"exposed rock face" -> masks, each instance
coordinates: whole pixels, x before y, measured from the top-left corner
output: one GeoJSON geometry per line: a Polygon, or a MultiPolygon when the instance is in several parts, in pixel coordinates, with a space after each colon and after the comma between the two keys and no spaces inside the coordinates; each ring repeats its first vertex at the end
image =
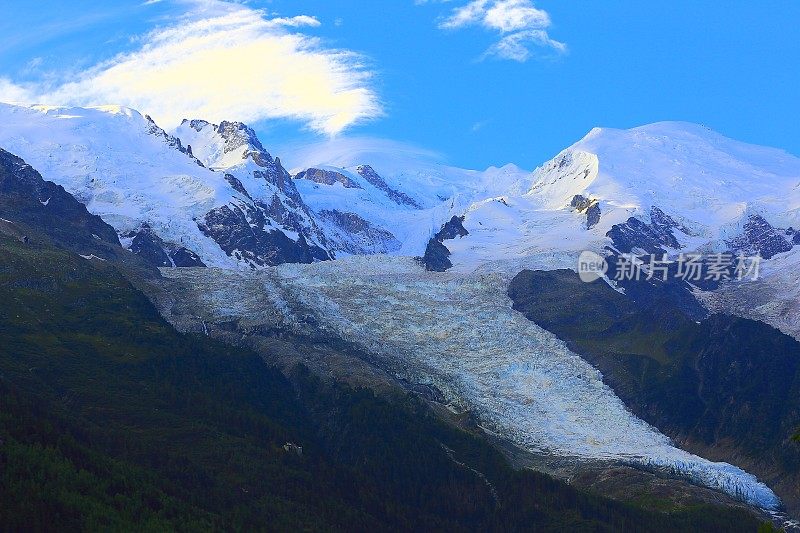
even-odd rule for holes
{"type": "Polygon", "coordinates": [[[179,129],[182,135],[192,140],[195,153],[201,154],[211,168],[225,172],[224,177],[231,188],[241,196],[226,204],[215,208],[198,221],[198,226],[205,235],[211,238],[230,256],[247,263],[252,267],[281,264],[287,262],[309,262],[332,259],[333,254],[315,216],[302,199],[291,176],[282,165],[280,159],[266,151],[252,128],[240,122],[224,121],[217,125],[201,120],[185,121],[179,129]]]}
{"type": "Polygon", "coordinates": [[[599,222],[601,214],[599,203],[595,198],[591,200],[581,195],[575,195],[569,205],[581,213],[586,213],[587,220],[586,223],[586,228],[590,229],[595,226],[599,222]]]}
{"type": "Polygon", "coordinates": [[[282,165],[279,158],[274,158],[264,149],[253,130],[243,123],[222,121],[217,127],[204,121],[190,121],[189,126],[198,131],[211,126],[224,141],[224,152],[242,151],[243,160],[251,159],[256,167],[249,167],[253,179],[265,181],[274,193],[266,198],[256,197],[250,193],[241,180],[229,172],[225,172],[225,179],[233,189],[244,196],[240,200],[217,208],[206,214],[203,221],[198,224],[202,232],[216,241],[227,254],[247,262],[252,266],[276,265],[287,262],[308,262],[333,259],[332,255],[326,248],[326,238],[296,188],[290,175],[282,165]],[[287,232],[296,233],[297,237],[288,236],[287,232]]]}
{"type": "Polygon", "coordinates": [[[273,185],[280,191],[288,196],[294,203],[293,207],[301,208],[308,211],[299,194],[293,182],[289,173],[283,167],[278,157],[273,159],[265,152],[260,153],[252,153],[255,163],[265,170],[260,170],[254,171],[253,175],[257,178],[261,178],[273,185]]]}
{"type": "Polygon", "coordinates": [[[761,215],[751,214],[745,223],[742,234],[727,242],[733,251],[747,255],[760,255],[765,259],[769,259],[778,254],[791,250],[795,240],[800,241],[796,233],[791,242],[783,235],[766,221],[761,215]]]}
{"type": "Polygon", "coordinates": [[[447,240],[455,239],[457,237],[463,237],[469,235],[469,233],[463,225],[464,217],[453,216],[449,221],[444,224],[439,232],[434,237],[440,242],[447,240]]]}
{"type": "Polygon", "coordinates": [[[173,265],[164,249],[163,242],[158,236],[153,233],[149,225],[143,224],[141,228],[135,232],[124,235],[124,237],[132,239],[129,249],[149,263],[157,267],[169,267],[173,265]]]}
{"type": "Polygon", "coordinates": [[[292,240],[282,231],[276,228],[271,229],[262,211],[257,209],[248,209],[247,205],[239,206],[231,204],[217,208],[206,214],[203,221],[198,223],[200,230],[206,235],[214,239],[227,254],[248,263],[252,266],[272,266],[284,263],[309,263],[319,260],[331,259],[325,250],[309,245],[301,233],[297,241],[292,240]]]}
{"type": "Polygon", "coordinates": [[[443,244],[443,241],[465,236],[469,233],[463,225],[464,217],[453,216],[428,242],[422,261],[427,270],[432,271],[443,272],[452,267],[452,263],[449,258],[450,254],[450,250],[443,244]]]}
{"type": "MultiPolygon", "coordinates": [[[[269,226],[270,220],[264,220],[264,215],[278,224],[279,229],[287,229],[300,235],[296,242],[299,248],[283,250],[264,258],[264,264],[271,264],[275,257],[299,257],[304,259],[298,261],[288,260],[280,262],[311,262],[315,260],[328,260],[334,258],[327,248],[327,239],[314,218],[312,213],[301,197],[290,175],[282,165],[279,158],[273,158],[263,150],[249,153],[253,160],[262,170],[253,170],[253,176],[257,179],[262,179],[276,188],[278,192],[273,195],[269,204],[259,200],[255,201],[253,208],[245,206],[249,219],[255,222],[258,227],[263,228],[265,223],[269,226]],[[309,241],[318,243],[309,245],[309,241]]],[[[275,244],[293,242],[291,238],[284,239],[272,236],[263,241],[275,244]]],[[[274,233],[271,229],[267,233],[274,233]]]]}
{"type": "Polygon", "coordinates": [[[224,152],[228,153],[243,147],[247,147],[257,151],[265,151],[253,129],[243,123],[234,121],[223,121],[218,125],[211,124],[207,121],[194,119],[196,120],[184,120],[183,124],[188,126],[198,132],[211,125],[224,141],[224,152]]]}
{"type": "Polygon", "coordinates": [[[571,207],[581,212],[585,211],[593,202],[593,201],[586,197],[582,195],[578,194],[573,197],[570,203],[571,207]]]}
{"type": "MultiPolygon", "coordinates": [[[[123,253],[116,231],[98,216],[90,214],[84,205],[79,202],[62,187],[44,180],[39,173],[17,156],[0,149],[0,217],[12,223],[20,223],[42,231],[58,245],[77,253],[111,259],[123,253]]],[[[28,236],[21,234],[20,240],[28,236]]]]}
{"type": "Polygon", "coordinates": [[[204,267],[206,266],[197,254],[184,247],[179,247],[170,253],[170,258],[176,267],[204,267]]]}
{"type": "Polygon", "coordinates": [[[138,230],[127,233],[123,237],[130,240],[129,249],[149,264],[156,267],[202,267],[206,266],[196,253],[182,246],[164,242],[152,229],[146,222],[138,230]]]}
{"type": "Polygon", "coordinates": [[[664,247],[675,248],[680,248],[680,244],[673,233],[673,229],[680,227],[673,219],[654,206],[650,213],[651,222],[648,224],[634,217],[629,218],[625,223],[613,225],[607,234],[612,240],[615,248],[622,253],[630,253],[639,248],[649,254],[664,254],[664,247]]]}
{"type": "Polygon", "coordinates": [[[248,199],[252,201],[252,198],[240,180],[227,172],[224,176],[225,180],[230,184],[233,189],[244,196],[248,199]]]}
{"type": "Polygon", "coordinates": [[[422,258],[422,262],[427,271],[444,272],[453,266],[453,265],[449,258],[451,254],[448,248],[439,241],[434,238],[431,238],[428,243],[423,257],[422,258]]]}
{"type": "Polygon", "coordinates": [[[321,210],[318,214],[324,221],[328,222],[328,231],[334,234],[332,239],[335,244],[332,245],[335,251],[356,255],[361,254],[381,254],[393,252],[400,248],[400,244],[392,233],[384,229],[375,226],[355,213],[334,210],[321,210]]]}
{"type": "Polygon", "coordinates": [[[361,165],[356,168],[357,173],[372,185],[381,190],[393,201],[399,205],[403,205],[412,207],[416,209],[422,209],[422,206],[417,203],[414,199],[404,193],[391,188],[377,172],[370,165],[361,165]]]}
{"type": "MultiPolygon", "coordinates": [[[[630,298],[641,305],[650,305],[662,300],[669,302],[693,319],[700,320],[708,317],[708,312],[697,300],[693,293],[693,286],[678,273],[679,266],[677,262],[666,263],[667,273],[655,272],[651,278],[643,271],[633,276],[627,275],[625,270],[630,261],[630,254],[640,254],[646,268],[651,268],[650,261],[655,260],[657,265],[662,260],[667,248],[680,248],[680,244],[674,234],[676,228],[688,233],[681,225],[657,207],[653,206],[650,211],[650,224],[634,217],[629,218],[625,223],[615,225],[605,234],[613,240],[613,247],[606,259],[609,266],[607,277],[615,280],[618,286],[624,289],[630,298]]],[[[709,290],[720,282],[703,280],[691,280],[693,284],[709,290]]]]}
{"type": "Polygon", "coordinates": [[[315,168],[310,168],[295,175],[295,179],[306,179],[318,183],[328,185],[332,185],[339,183],[346,188],[353,188],[362,189],[360,185],[344,174],[330,170],[315,168]]]}

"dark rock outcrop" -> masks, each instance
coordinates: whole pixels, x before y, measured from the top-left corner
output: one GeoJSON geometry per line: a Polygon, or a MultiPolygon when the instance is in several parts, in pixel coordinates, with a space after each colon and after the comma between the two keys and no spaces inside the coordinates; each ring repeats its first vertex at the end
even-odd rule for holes
{"type": "Polygon", "coordinates": [[[429,241],[421,261],[427,271],[432,271],[443,272],[452,267],[452,263],[449,259],[450,251],[443,243],[443,241],[465,236],[469,233],[463,225],[464,217],[453,216],[429,241]]]}
{"type": "Polygon", "coordinates": [[[449,258],[451,254],[449,249],[439,241],[432,237],[428,243],[423,257],[421,260],[427,271],[443,272],[454,266],[449,258]]]}
{"type": "Polygon", "coordinates": [[[234,121],[223,121],[218,125],[202,120],[183,121],[198,133],[210,129],[222,140],[224,153],[239,152],[243,160],[251,160],[256,166],[247,168],[256,180],[263,180],[269,185],[266,189],[272,193],[254,195],[249,192],[241,180],[228,173],[224,175],[225,180],[241,197],[227,205],[217,207],[205,215],[197,224],[203,233],[216,241],[227,254],[248,262],[252,266],[274,265],[287,262],[308,262],[333,259],[333,252],[314,215],[302,199],[289,172],[283,167],[279,158],[273,156],[264,148],[253,129],[243,123],[234,121]]]}
{"type": "Polygon", "coordinates": [[[648,305],[661,300],[669,302],[695,321],[708,317],[708,312],[697,300],[693,292],[693,285],[706,289],[713,289],[720,281],[689,280],[679,270],[679,264],[675,261],[663,264],[667,248],[677,249],[681,246],[674,233],[676,229],[688,234],[688,230],[654,205],[650,210],[650,224],[634,217],[629,218],[625,223],[614,225],[606,235],[612,239],[613,247],[607,249],[609,253],[606,258],[609,267],[606,275],[625,291],[629,298],[641,305],[648,305]],[[629,276],[631,256],[635,252],[643,252],[639,259],[643,261],[646,268],[652,270],[652,276],[641,270],[634,276],[629,276]],[[666,273],[655,271],[660,267],[666,267],[666,273]]]}
{"type": "Polygon", "coordinates": [[[123,235],[124,238],[131,240],[129,250],[151,265],[157,267],[202,267],[206,266],[197,254],[182,246],[164,242],[152,229],[149,224],[143,223],[138,229],[123,235]]]}
{"type": "Polygon", "coordinates": [[[284,263],[309,263],[319,260],[331,259],[329,253],[316,246],[309,245],[302,233],[296,242],[278,228],[271,229],[263,213],[246,205],[236,205],[230,204],[215,209],[206,214],[203,220],[197,225],[205,235],[213,239],[230,256],[247,262],[253,266],[272,266],[284,263]]]}
{"type": "Polygon", "coordinates": [[[404,193],[391,188],[377,172],[370,165],[359,165],[356,170],[359,175],[363,177],[366,181],[386,194],[391,200],[399,205],[409,206],[418,209],[422,209],[422,206],[412,198],[404,193]]]}
{"type": "MultiPolygon", "coordinates": [[[[791,250],[794,244],[790,241],[761,216],[756,214],[751,214],[745,223],[741,234],[727,243],[733,251],[746,255],[760,255],[765,259],[769,259],[778,254],[791,250]]],[[[796,234],[793,240],[797,239],[796,234]]]]}
{"type": "Polygon", "coordinates": [[[225,179],[233,189],[237,192],[241,194],[248,199],[252,201],[252,198],[249,193],[239,179],[230,174],[226,173],[224,176],[225,179]]]}
{"type": "Polygon", "coordinates": [[[222,121],[215,129],[225,140],[224,152],[227,153],[245,146],[249,147],[252,151],[267,153],[257,136],[254,130],[242,122],[234,121],[222,121]]]}
{"type": "Polygon", "coordinates": [[[153,233],[151,227],[147,224],[143,224],[139,229],[122,236],[132,239],[129,249],[135,254],[139,256],[152,265],[159,267],[170,267],[172,264],[164,248],[164,243],[157,235],[153,233]]]}
{"type": "Polygon", "coordinates": [[[590,229],[599,223],[601,215],[601,211],[598,203],[593,203],[595,204],[590,205],[586,212],[587,218],[587,229],[590,229]]]}
{"type": "Polygon", "coordinates": [[[580,195],[575,195],[571,201],[570,206],[578,211],[578,212],[586,214],[586,229],[590,229],[599,223],[601,214],[599,203],[596,199],[590,199],[580,195]]]}
{"type": "Polygon", "coordinates": [[[293,202],[292,207],[298,208],[307,209],[289,173],[284,168],[281,163],[279,158],[272,159],[267,153],[259,153],[255,159],[257,164],[264,170],[258,170],[254,172],[254,176],[263,179],[274,186],[288,197],[293,202]]]}
{"type": "Polygon", "coordinates": [[[672,230],[681,226],[657,207],[653,206],[650,212],[650,225],[637,218],[631,217],[625,223],[613,225],[606,235],[611,238],[614,246],[620,253],[631,253],[636,249],[640,249],[649,254],[663,254],[665,247],[676,249],[681,246],[672,230]]]}
{"type": "Polygon", "coordinates": [[[170,252],[169,256],[175,267],[204,267],[206,266],[197,254],[184,247],[180,247],[170,252]]]}
{"type": "Polygon", "coordinates": [[[469,235],[469,233],[463,225],[464,217],[453,216],[450,220],[443,225],[439,232],[438,231],[434,238],[440,242],[447,240],[455,239],[457,237],[463,237],[469,235]]]}

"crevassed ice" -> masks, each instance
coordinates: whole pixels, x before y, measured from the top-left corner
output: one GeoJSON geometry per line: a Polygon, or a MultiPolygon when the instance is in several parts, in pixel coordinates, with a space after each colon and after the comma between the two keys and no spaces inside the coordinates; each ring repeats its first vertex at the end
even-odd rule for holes
{"type": "Polygon", "coordinates": [[[615,460],[678,475],[765,509],[779,508],[780,502],[773,492],[749,473],[729,464],[712,462],[674,447],[668,438],[630,413],[610,388],[603,383],[601,373],[570,350],[558,338],[513,311],[506,293],[508,278],[498,274],[463,276],[393,271],[359,271],[362,261],[352,259],[333,263],[277,269],[266,286],[276,283],[300,305],[317,313],[325,327],[383,357],[397,373],[418,382],[435,384],[454,402],[477,412],[484,426],[531,451],[581,459],[615,460]]]}

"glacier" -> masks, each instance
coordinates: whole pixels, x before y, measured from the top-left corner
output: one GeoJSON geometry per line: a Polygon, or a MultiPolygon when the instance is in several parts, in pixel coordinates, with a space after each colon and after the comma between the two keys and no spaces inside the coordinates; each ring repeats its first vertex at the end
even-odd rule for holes
{"type": "Polygon", "coordinates": [[[706,460],[675,447],[669,438],[630,413],[593,366],[569,350],[561,340],[514,311],[506,294],[509,276],[498,272],[466,274],[425,272],[413,259],[382,256],[359,256],[310,265],[283,265],[253,273],[192,269],[164,270],[165,275],[193,286],[201,305],[202,323],[239,318],[251,326],[265,322],[302,332],[310,312],[318,329],[360,345],[398,378],[438,387],[452,408],[474,412],[484,428],[531,452],[581,461],[613,461],[674,475],[722,492],[763,509],[777,509],[782,505],[775,494],[752,475],[733,465],[706,460]]]}

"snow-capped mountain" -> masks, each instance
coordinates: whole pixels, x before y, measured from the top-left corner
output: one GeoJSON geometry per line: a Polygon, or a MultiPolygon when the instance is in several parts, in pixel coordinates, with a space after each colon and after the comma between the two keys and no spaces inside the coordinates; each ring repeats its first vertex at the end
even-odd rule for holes
{"type": "Polygon", "coordinates": [[[225,251],[256,266],[271,265],[287,262],[307,263],[332,258],[327,246],[326,239],[294,185],[290,175],[283,167],[279,158],[274,158],[263,147],[252,129],[240,122],[223,122],[217,125],[201,120],[184,120],[175,132],[187,145],[187,149],[207,167],[224,174],[226,181],[249,201],[238,209],[223,207],[206,214],[203,227],[215,235],[215,239],[225,251]],[[251,231],[260,227],[262,231],[251,231]]]}
{"type": "MultiPolygon", "coordinates": [[[[156,266],[208,266],[256,268],[290,262],[307,263],[350,255],[381,254],[423,257],[429,269],[468,272],[476,269],[514,271],[526,266],[537,268],[574,268],[577,254],[582,250],[630,252],[729,251],[760,255],[770,260],[763,266],[768,292],[786,296],[779,272],[768,264],[781,259],[799,243],[800,159],[781,151],[734,141],[696,124],[664,122],[627,130],[597,129],[530,174],[513,165],[476,171],[449,166],[435,153],[397,142],[359,138],[336,139],[285,150],[293,174],[265,149],[252,129],[239,122],[184,121],[173,133],[163,131],[147,116],[123,107],[71,108],[0,106],[0,146],[25,159],[47,179],[59,184],[116,229],[123,245],[156,266]]],[[[783,304],[763,301],[757,314],[735,304],[730,310],[768,322],[800,338],[800,321],[786,318],[784,310],[792,307],[788,295],[783,304]]],[[[708,307],[718,308],[711,297],[705,299],[708,307]]]]}
{"type": "Polygon", "coordinates": [[[44,178],[62,186],[117,230],[124,245],[159,266],[260,266],[288,262],[310,262],[331,257],[321,235],[283,167],[261,147],[251,130],[238,123],[224,123],[217,127],[208,126],[209,141],[204,144],[192,137],[202,161],[193,155],[193,149],[158,127],[150,118],[130,109],[114,106],[83,108],[22,107],[0,104],[0,146],[21,157],[42,173],[44,178]],[[224,171],[211,167],[227,163],[224,171]],[[220,149],[214,158],[213,149],[220,149]]]}
{"type": "Polygon", "coordinates": [[[309,263],[342,255],[386,253],[401,255],[422,255],[428,241],[453,214],[463,212],[473,201],[508,190],[530,178],[528,173],[511,165],[479,172],[443,165],[434,154],[385,142],[346,141],[307,146],[301,157],[294,153],[293,161],[315,162],[296,168],[294,177],[263,146],[252,129],[239,122],[210,123],[203,120],[185,120],[174,132],[166,133],[147,116],[131,109],[115,106],[88,108],[28,107],[0,104],[0,145],[24,158],[46,178],[60,185],[115,227],[124,245],[156,266],[184,266],[259,267],[289,262],[309,263]]]}
{"type": "Polygon", "coordinates": [[[675,122],[666,122],[625,130],[595,128],[587,136],[533,172],[530,188],[522,194],[512,192],[499,198],[489,198],[473,203],[465,211],[464,225],[471,235],[447,243],[455,268],[469,269],[497,260],[518,260],[550,254],[557,261],[560,253],[572,260],[574,253],[587,249],[599,251],[610,245],[624,252],[640,248],[648,252],[648,236],[659,232],[658,227],[670,226],[661,248],[669,250],[736,251],[759,253],[766,258],[789,251],[796,240],[794,230],[800,221],[800,159],[782,151],[734,141],[699,125],[675,122]]]}
{"type": "Polygon", "coordinates": [[[500,168],[492,167],[484,171],[467,170],[444,164],[439,155],[409,145],[380,139],[353,138],[333,140],[289,150],[287,157],[295,170],[296,186],[307,203],[325,221],[328,235],[338,235],[333,244],[338,251],[350,254],[361,254],[378,252],[422,256],[429,240],[453,214],[460,214],[475,201],[516,190],[524,191],[531,174],[511,164],[500,168]]]}
{"type": "Polygon", "coordinates": [[[664,122],[626,130],[598,128],[530,174],[512,165],[479,172],[446,166],[432,153],[406,145],[373,139],[343,139],[301,147],[286,154],[294,170],[296,186],[309,207],[316,213],[339,254],[391,253],[398,255],[418,255],[446,256],[456,270],[469,271],[479,268],[515,268],[527,264],[574,268],[576,254],[585,249],[603,252],[608,246],[619,251],[732,251],[771,257],[789,251],[800,239],[796,232],[800,202],[800,159],[782,151],[733,141],[702,126],[677,122],[664,122]],[[465,232],[454,239],[438,239],[437,234],[453,216],[461,217],[465,232]]]}

